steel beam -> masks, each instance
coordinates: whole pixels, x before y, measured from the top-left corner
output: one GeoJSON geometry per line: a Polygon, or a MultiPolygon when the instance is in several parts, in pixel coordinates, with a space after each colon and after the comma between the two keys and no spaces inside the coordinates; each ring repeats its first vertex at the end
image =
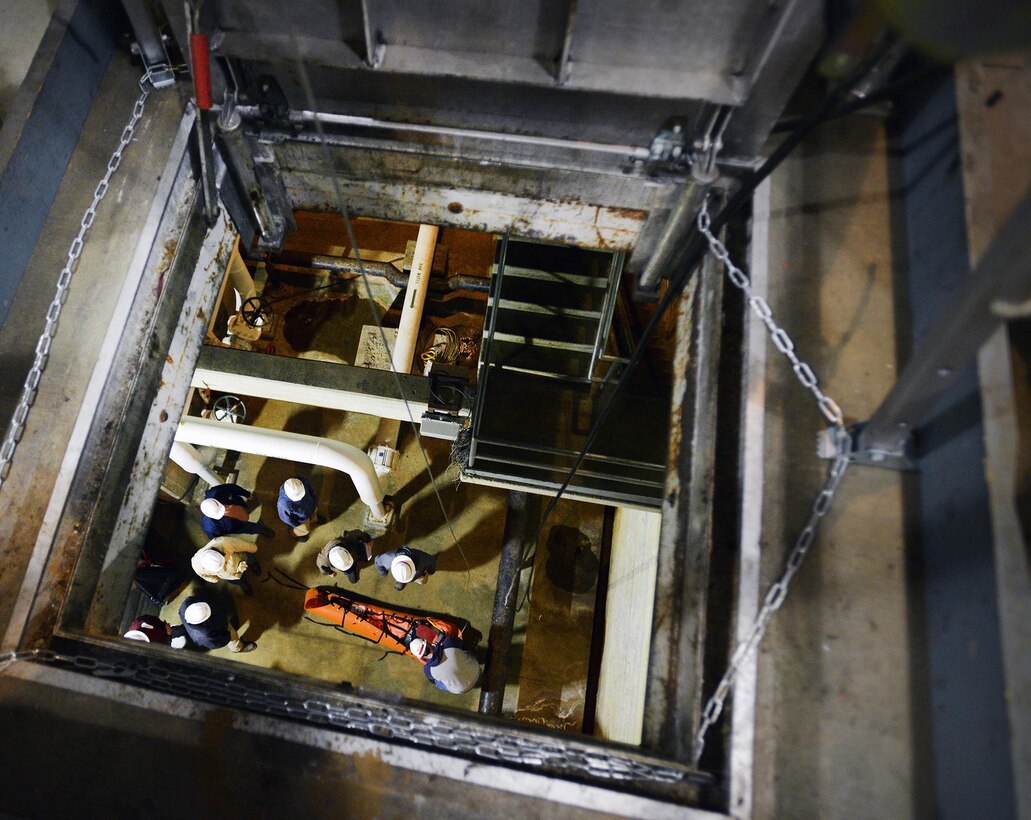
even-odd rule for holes
{"type": "MultiPolygon", "coordinates": [[[[420,417],[432,406],[440,403],[432,397],[429,378],[374,369],[327,362],[289,358],[242,350],[205,346],[201,352],[191,385],[242,395],[293,402],[404,421],[420,417]],[[398,396],[397,379],[401,381],[404,397],[398,396]]],[[[468,415],[468,409],[462,409],[459,414],[468,415]]]]}
{"type": "Polygon", "coordinates": [[[904,456],[911,434],[925,418],[929,410],[1002,322],[1008,304],[1022,304],[1031,297],[1031,256],[1027,249],[1027,237],[1031,235],[1031,193],[1027,193],[982,258],[965,288],[926,334],[895,386],[856,437],[856,458],[866,463],[891,465],[904,456]]]}
{"type": "Polygon", "coordinates": [[[710,186],[693,180],[684,184],[681,194],[670,211],[656,246],[640,276],[637,287],[642,291],[653,291],[662,279],[668,277],[672,271],[676,255],[693,227],[694,219],[710,186]]]}
{"type": "MultiPolygon", "coordinates": [[[[239,199],[245,206],[259,233],[258,247],[264,249],[279,250],[288,225],[282,202],[270,195],[260,180],[255,148],[241,127],[239,118],[231,119],[219,117],[219,134],[224,158],[231,171],[230,176],[238,188],[239,199]]],[[[274,157],[270,156],[271,152],[265,147],[262,151],[263,176],[274,175],[274,157]]],[[[285,190],[279,192],[285,199],[285,190]]]]}
{"type": "Polygon", "coordinates": [[[150,76],[153,86],[158,89],[174,85],[175,81],[174,73],[167,55],[163,39],[148,4],[141,0],[122,0],[122,5],[128,17],[136,39],[134,51],[138,51],[150,76]]]}
{"type": "Polygon", "coordinates": [[[643,745],[684,762],[691,760],[691,743],[701,706],[706,604],[711,546],[712,490],[715,458],[716,382],[721,322],[722,276],[712,255],[705,256],[700,276],[692,281],[682,297],[678,320],[669,465],[662,515],[653,625],[643,728],[643,745]]]}

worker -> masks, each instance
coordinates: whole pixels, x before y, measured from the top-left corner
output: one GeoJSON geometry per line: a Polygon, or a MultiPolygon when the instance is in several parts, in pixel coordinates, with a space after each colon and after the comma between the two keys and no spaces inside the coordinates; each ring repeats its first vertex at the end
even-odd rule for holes
{"type": "Polygon", "coordinates": [[[138,617],[131,622],[129,630],[122,637],[139,642],[167,645],[173,644],[173,638],[182,637],[185,633],[182,626],[173,626],[154,615],[145,614],[138,617]]]}
{"type": "Polygon", "coordinates": [[[424,674],[437,688],[455,694],[462,694],[468,692],[478,683],[480,676],[480,666],[474,655],[465,648],[460,638],[447,637],[431,651],[427,642],[421,638],[415,638],[410,642],[409,651],[417,658],[424,662],[424,674]]]}
{"type": "Polygon", "coordinates": [[[358,579],[358,562],[367,563],[372,557],[372,536],[366,532],[358,530],[349,530],[326,544],[316,557],[316,564],[322,574],[331,576],[338,572],[342,573],[351,584],[356,583],[358,579]]]}
{"type": "Polygon", "coordinates": [[[238,485],[230,483],[212,486],[206,493],[200,507],[202,514],[202,528],[209,538],[226,535],[247,534],[256,534],[270,537],[275,534],[271,529],[259,522],[250,522],[247,506],[251,494],[238,485]]]}
{"type": "Polygon", "coordinates": [[[401,548],[378,555],[375,560],[376,569],[380,576],[384,576],[390,573],[394,579],[394,586],[396,590],[402,590],[410,583],[425,584],[426,580],[436,569],[436,561],[435,557],[423,551],[403,546],[401,548]]]}
{"type": "Polygon", "coordinates": [[[311,525],[317,518],[317,498],[309,480],[302,476],[295,476],[285,481],[280,490],[277,505],[277,509],[280,519],[290,527],[298,542],[305,542],[309,539],[311,525]]]}
{"type": "Polygon", "coordinates": [[[253,591],[245,574],[250,571],[260,575],[261,567],[255,555],[257,548],[255,544],[233,536],[220,536],[211,540],[194,554],[191,563],[194,572],[204,580],[213,583],[223,580],[241,587],[246,595],[251,595],[253,591]]]}
{"type": "Polygon", "coordinates": [[[179,613],[184,633],[183,646],[187,640],[201,649],[217,649],[227,646],[233,653],[250,652],[256,648],[256,643],[243,641],[230,620],[228,611],[224,603],[215,595],[202,593],[187,598],[180,607],[179,613]]]}

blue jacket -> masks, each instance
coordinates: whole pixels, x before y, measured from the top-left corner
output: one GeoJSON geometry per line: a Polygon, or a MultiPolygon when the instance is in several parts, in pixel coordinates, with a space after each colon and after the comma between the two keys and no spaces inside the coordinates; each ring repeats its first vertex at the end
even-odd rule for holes
{"type": "Polygon", "coordinates": [[[224,505],[235,505],[246,507],[251,494],[238,485],[230,483],[213,486],[204,495],[205,499],[212,498],[218,501],[224,505]]]}
{"type": "Polygon", "coordinates": [[[308,521],[314,514],[317,507],[317,499],[309,479],[302,476],[296,476],[304,486],[306,495],[298,501],[293,501],[287,496],[283,487],[280,488],[277,504],[277,511],[281,520],[286,524],[292,527],[298,526],[308,521]]]}
{"type": "Polygon", "coordinates": [[[227,516],[217,520],[202,515],[201,526],[207,536],[213,538],[226,535],[249,534],[261,534],[265,533],[265,527],[259,522],[243,521],[227,516]]]}
{"type": "MultiPolygon", "coordinates": [[[[247,534],[261,534],[265,529],[262,524],[243,521],[226,516],[217,520],[202,515],[201,525],[204,532],[210,538],[228,535],[247,534]]],[[[204,495],[205,499],[212,498],[227,506],[232,505],[246,508],[251,494],[237,484],[227,483],[211,487],[204,495]]]]}

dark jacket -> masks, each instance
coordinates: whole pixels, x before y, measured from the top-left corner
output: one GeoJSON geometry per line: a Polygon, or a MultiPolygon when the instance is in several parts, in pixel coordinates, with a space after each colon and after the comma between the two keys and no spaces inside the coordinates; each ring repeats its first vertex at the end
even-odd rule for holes
{"type": "Polygon", "coordinates": [[[189,641],[202,648],[209,649],[216,649],[221,648],[229,644],[231,637],[229,630],[229,616],[226,607],[216,596],[202,595],[195,595],[187,598],[182,604],[179,610],[179,615],[183,628],[189,641]],[[207,603],[211,610],[211,616],[204,622],[196,625],[187,623],[184,614],[187,608],[193,603],[207,603]]]}
{"type": "Polygon", "coordinates": [[[201,525],[203,530],[209,538],[215,538],[221,536],[243,534],[264,534],[266,529],[260,522],[242,521],[227,515],[217,520],[202,515],[201,525]]]}
{"type": "Polygon", "coordinates": [[[236,505],[246,507],[251,495],[243,488],[238,485],[230,483],[213,486],[204,495],[205,499],[212,498],[227,506],[230,505],[236,505]]]}
{"type": "Polygon", "coordinates": [[[349,530],[326,544],[316,557],[316,563],[318,568],[323,575],[331,576],[341,571],[336,569],[329,561],[329,553],[334,547],[341,546],[349,552],[354,562],[350,569],[342,573],[350,583],[356,583],[358,579],[358,571],[359,567],[368,563],[367,555],[369,550],[368,544],[374,539],[368,533],[360,530],[349,530]]]}
{"type": "Polygon", "coordinates": [[[284,487],[281,486],[277,503],[277,509],[280,519],[289,526],[296,527],[310,520],[317,509],[317,499],[309,479],[302,476],[296,476],[305,487],[305,495],[298,501],[294,501],[287,496],[284,487]]]}
{"type": "MultiPolygon", "coordinates": [[[[245,534],[263,534],[266,528],[259,522],[252,523],[248,521],[243,521],[227,515],[220,519],[216,520],[202,514],[201,526],[206,535],[210,538],[228,535],[245,534]]],[[[205,499],[212,498],[227,506],[238,506],[245,510],[251,494],[237,484],[227,483],[211,487],[205,494],[205,499]]]]}
{"type": "Polygon", "coordinates": [[[433,574],[436,569],[436,558],[426,552],[405,546],[400,548],[389,552],[382,553],[375,558],[375,565],[379,575],[384,576],[388,574],[392,563],[395,557],[405,555],[411,558],[415,567],[416,579],[426,574],[433,574]]]}

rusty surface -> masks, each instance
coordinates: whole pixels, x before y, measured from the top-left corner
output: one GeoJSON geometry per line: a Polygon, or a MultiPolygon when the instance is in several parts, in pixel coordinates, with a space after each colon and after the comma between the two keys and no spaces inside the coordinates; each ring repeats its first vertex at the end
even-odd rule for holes
{"type": "Polygon", "coordinates": [[[708,256],[700,274],[691,280],[680,299],[674,366],[673,407],[665,501],[663,505],[653,626],[642,744],[680,761],[690,761],[690,740],[700,707],[705,630],[705,609],[709,570],[716,429],[715,402],[721,320],[722,278],[708,256]]]}

